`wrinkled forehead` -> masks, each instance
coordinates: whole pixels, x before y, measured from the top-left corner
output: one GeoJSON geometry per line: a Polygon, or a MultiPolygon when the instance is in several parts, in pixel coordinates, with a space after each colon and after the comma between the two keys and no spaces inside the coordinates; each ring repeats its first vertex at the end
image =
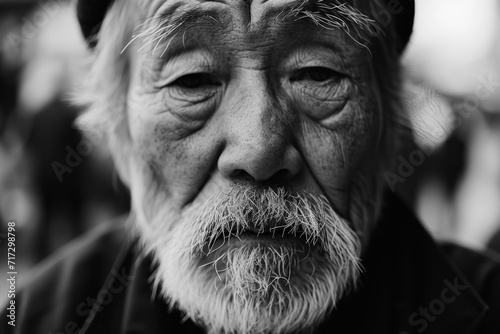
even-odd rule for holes
{"type": "Polygon", "coordinates": [[[262,32],[271,31],[278,26],[300,29],[306,24],[316,27],[320,30],[332,32],[339,31],[347,35],[357,42],[362,43],[367,41],[380,34],[382,30],[374,19],[367,14],[369,5],[364,1],[358,4],[353,1],[323,0],[174,0],[167,1],[157,0],[145,1],[143,30],[150,28],[163,29],[163,32],[194,24],[207,24],[207,28],[214,30],[226,28],[243,29],[249,32],[262,32]]]}
{"type": "Polygon", "coordinates": [[[308,13],[312,14],[329,12],[330,15],[337,15],[350,21],[359,19],[364,20],[358,15],[370,7],[366,1],[359,4],[353,0],[349,1],[331,0],[171,0],[167,1],[163,0],[146,0],[144,2],[148,17],[158,12],[168,10],[172,12],[178,11],[197,10],[203,10],[218,9],[232,14],[240,13],[249,18],[251,23],[253,23],[264,20],[274,13],[289,14],[308,13]]]}
{"type": "Polygon", "coordinates": [[[250,50],[255,49],[265,53],[279,49],[283,50],[313,43],[326,43],[330,49],[335,49],[343,61],[362,62],[371,58],[370,46],[373,40],[384,34],[376,21],[366,14],[367,8],[360,8],[357,3],[334,0],[174,0],[165,1],[151,0],[143,2],[142,15],[132,40],[128,45],[134,44],[138,49],[156,56],[168,58],[176,54],[177,50],[186,50],[201,45],[216,47],[220,51],[250,50]]]}

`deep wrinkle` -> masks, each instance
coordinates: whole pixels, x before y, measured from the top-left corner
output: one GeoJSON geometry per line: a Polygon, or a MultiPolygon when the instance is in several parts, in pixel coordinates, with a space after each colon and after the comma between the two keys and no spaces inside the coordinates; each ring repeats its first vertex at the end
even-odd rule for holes
{"type": "MultiPolygon", "coordinates": [[[[327,31],[336,30],[342,31],[356,43],[361,45],[369,40],[369,34],[373,34],[372,31],[381,31],[376,22],[350,5],[336,1],[323,1],[289,1],[280,8],[272,7],[274,2],[269,2],[271,7],[265,11],[265,17],[256,19],[257,23],[248,25],[244,17],[239,17],[241,26],[246,27],[247,33],[255,30],[255,26],[261,28],[261,22],[268,22],[278,19],[281,26],[295,26],[305,20],[327,31]]],[[[228,4],[210,1],[193,3],[166,2],[155,10],[153,15],[149,16],[138,28],[139,33],[134,35],[131,42],[142,38],[145,42],[142,47],[153,45],[154,52],[162,41],[170,40],[174,37],[185,41],[186,27],[193,23],[197,25],[204,25],[203,20],[208,20],[208,23],[217,24],[219,29],[230,27],[228,20],[231,16],[231,11],[222,14],[220,7],[228,4]]],[[[217,28],[207,26],[205,28],[217,28]]]]}
{"type": "MultiPolygon", "coordinates": [[[[245,29],[233,29],[236,18],[232,17],[225,24],[232,27],[229,36],[220,31],[211,31],[194,25],[183,32],[184,38],[177,36],[170,44],[169,51],[162,57],[143,52],[134,56],[140,70],[152,72],[153,77],[165,75],[161,81],[149,79],[145,83],[157,86],[142,98],[139,118],[144,120],[144,126],[163,127],[169,135],[152,145],[163,153],[155,156],[149,140],[145,137],[144,146],[151,153],[150,157],[162,165],[166,187],[185,188],[185,184],[201,185],[197,177],[208,161],[216,162],[221,152],[238,152],[230,147],[245,146],[246,141],[231,141],[232,131],[227,130],[229,125],[241,126],[250,115],[242,109],[254,107],[260,120],[253,119],[256,131],[262,132],[260,136],[267,139],[269,149],[277,152],[276,160],[289,151],[279,147],[289,147],[299,152],[305,165],[309,165],[309,180],[314,179],[311,189],[315,192],[328,194],[332,204],[347,218],[347,182],[353,175],[346,171],[347,166],[358,163],[362,157],[357,154],[351,158],[346,159],[347,151],[359,149],[358,141],[366,142],[364,121],[372,117],[360,117],[359,113],[372,113],[357,94],[346,94],[350,100],[338,115],[322,122],[302,116],[306,112],[289,98],[282,82],[272,78],[286,78],[296,67],[313,66],[328,67],[349,78],[341,80],[351,86],[358,86],[358,81],[364,81],[369,74],[355,64],[369,64],[369,57],[349,58],[342,62],[345,46],[353,42],[341,31],[325,30],[306,20],[263,22],[263,31],[267,28],[274,39],[262,44],[257,29],[251,32],[251,38],[247,38],[245,29]],[[157,68],[176,67],[180,72],[171,76],[174,81],[180,76],[199,70],[188,54],[207,53],[205,68],[211,73],[231,72],[222,78],[230,78],[226,85],[220,86],[222,98],[208,118],[193,123],[186,117],[171,117],[174,113],[161,113],[167,110],[178,112],[168,97],[168,86],[172,83],[170,79],[162,80],[170,74],[147,70],[146,60],[157,68]],[[183,164],[189,162],[191,156],[199,157],[199,163],[193,163],[193,170],[182,169],[183,176],[171,178],[174,173],[170,170],[176,160],[183,164]],[[312,149],[312,142],[325,138],[325,145],[336,149],[321,154],[321,159],[312,149]],[[292,40],[281,38],[290,31],[297,32],[298,39],[292,40]],[[351,132],[364,134],[355,140],[347,140],[351,132]],[[249,89],[254,90],[243,105],[241,97],[248,93],[249,89]],[[314,130],[306,134],[302,131],[306,125],[314,130]],[[326,167],[334,165],[334,172],[328,172],[326,167]],[[352,128],[345,125],[359,119],[352,128]],[[212,137],[216,141],[210,145],[207,140],[212,137]],[[227,87],[232,87],[230,91],[222,91],[227,87]],[[182,61],[187,68],[181,69],[182,61]]],[[[188,203],[197,202],[194,193],[186,189],[179,203],[183,208],[188,203]]],[[[219,20],[204,16],[199,19],[214,28],[219,20]]],[[[297,189],[303,178],[299,177],[289,186],[297,189]]],[[[205,177],[202,184],[211,184],[212,180],[207,183],[205,177]]],[[[209,170],[217,170],[214,164],[209,170]]]]}

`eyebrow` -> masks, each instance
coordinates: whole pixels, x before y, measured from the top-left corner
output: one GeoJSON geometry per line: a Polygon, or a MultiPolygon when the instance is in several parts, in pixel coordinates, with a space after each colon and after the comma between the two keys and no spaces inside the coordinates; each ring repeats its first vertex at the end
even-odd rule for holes
{"type": "Polygon", "coordinates": [[[170,7],[164,10],[147,19],[135,29],[139,32],[133,35],[131,41],[125,47],[122,52],[130,46],[135,41],[139,39],[144,39],[144,43],[138,52],[149,46],[153,46],[153,54],[156,50],[163,42],[168,41],[166,46],[162,52],[162,56],[167,50],[169,45],[174,38],[178,36],[182,28],[189,24],[198,23],[201,21],[211,21],[212,24],[222,25],[217,18],[221,15],[214,10],[210,11],[196,7],[185,9],[179,9],[178,6],[170,7]]]}
{"type": "Polygon", "coordinates": [[[327,30],[342,30],[356,43],[364,47],[369,43],[372,37],[383,36],[383,30],[376,20],[371,18],[350,4],[337,0],[299,0],[292,4],[287,14],[284,15],[285,19],[291,18],[295,21],[307,19],[311,21],[318,26],[327,30]]]}
{"type": "MultiPolygon", "coordinates": [[[[306,20],[326,30],[342,30],[356,43],[366,48],[370,40],[370,35],[383,33],[381,28],[376,21],[349,4],[336,0],[294,0],[284,5],[276,16],[282,23],[306,20]]],[[[210,10],[204,9],[194,6],[184,9],[179,8],[183,4],[176,4],[165,9],[147,19],[135,29],[139,32],[134,34],[131,40],[125,47],[122,52],[135,41],[141,38],[145,40],[138,52],[151,45],[153,55],[161,44],[167,43],[160,56],[164,55],[172,41],[182,32],[182,28],[195,23],[203,22],[220,27],[224,27],[225,15],[221,15],[220,11],[214,9],[210,10]]],[[[184,35],[187,29],[183,29],[182,39],[184,42],[184,35]]]]}

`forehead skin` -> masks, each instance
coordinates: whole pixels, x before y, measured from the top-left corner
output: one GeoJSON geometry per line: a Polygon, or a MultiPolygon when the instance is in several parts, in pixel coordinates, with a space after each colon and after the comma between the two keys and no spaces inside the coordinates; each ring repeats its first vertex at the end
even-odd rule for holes
{"type": "Polygon", "coordinates": [[[251,26],[257,23],[259,24],[264,21],[265,16],[275,12],[280,12],[287,8],[291,8],[295,5],[308,2],[307,1],[275,0],[214,0],[184,0],[164,1],[161,0],[157,1],[149,1],[149,5],[147,7],[147,17],[151,17],[156,13],[162,10],[166,12],[173,13],[172,10],[190,8],[193,9],[197,7],[204,6],[207,8],[223,8],[221,7],[231,8],[241,16],[239,18],[244,25],[251,26]],[[167,8],[171,10],[166,10],[167,8]]]}
{"type": "MultiPolygon", "coordinates": [[[[299,191],[304,189],[326,196],[339,213],[347,215],[349,186],[354,173],[366,157],[366,153],[376,140],[374,100],[370,90],[369,59],[366,53],[346,54],[354,42],[340,30],[326,30],[307,21],[281,20],[280,13],[289,8],[289,1],[256,1],[249,3],[242,1],[202,2],[198,1],[157,1],[150,4],[146,18],[163,13],[170,15],[192,9],[210,14],[197,18],[172,40],[165,38],[155,54],[156,44],[151,44],[147,52],[133,53],[129,116],[129,126],[135,151],[145,166],[138,167],[152,175],[148,179],[137,183],[145,186],[135,195],[149,205],[162,205],[158,201],[176,202],[181,208],[197,199],[198,194],[209,196],[231,181],[221,171],[226,162],[248,150],[249,155],[262,149],[258,145],[269,145],[261,150],[277,151],[269,156],[268,166],[277,165],[293,156],[300,161],[300,172],[284,186],[299,191]],[[293,99],[276,88],[279,84],[271,79],[298,66],[321,66],[329,63],[333,69],[347,75],[350,81],[350,97],[343,111],[337,115],[321,121],[304,116],[309,110],[299,110],[293,99]],[[200,71],[200,66],[214,67],[223,72],[231,72],[232,80],[218,106],[209,116],[185,116],[179,112],[158,83],[171,81],[185,73],[200,71]],[[153,194],[152,189],[162,189],[153,194]],[[159,192],[165,195],[158,199],[159,192]]],[[[135,45],[137,51],[148,41],[146,37],[135,45]]]]}
{"type": "MultiPolygon", "coordinates": [[[[150,4],[142,26],[142,30],[133,40],[138,50],[157,58],[170,59],[179,54],[202,48],[210,49],[228,55],[238,52],[240,56],[245,58],[245,66],[257,68],[273,67],[272,59],[282,58],[293,49],[311,44],[323,45],[335,51],[336,62],[343,66],[342,70],[354,76],[367,72],[371,55],[367,46],[363,43],[367,40],[366,35],[356,24],[364,20],[369,21],[368,17],[356,17],[354,27],[350,21],[350,17],[346,17],[336,11],[336,5],[312,8],[316,14],[321,13],[324,17],[328,16],[329,23],[313,21],[307,16],[311,12],[305,4],[314,2],[296,1],[256,1],[248,3],[247,1],[157,1],[150,4]],[[336,26],[343,25],[341,29],[336,26]]],[[[351,8],[348,4],[343,4],[343,8],[351,8]]]]}
{"type": "Polygon", "coordinates": [[[179,33],[182,29],[183,45],[185,41],[185,33],[192,27],[198,27],[198,35],[213,31],[218,33],[232,35],[238,31],[238,39],[233,40],[233,45],[246,40],[261,40],[270,37],[274,32],[274,37],[279,37],[292,42],[305,33],[304,28],[313,26],[316,28],[321,27],[326,39],[342,31],[344,37],[349,36],[359,49],[363,47],[380,31],[377,23],[364,14],[347,3],[336,0],[324,1],[306,1],[302,0],[286,1],[226,1],[162,1],[151,3],[145,16],[149,18],[144,26],[149,32],[143,32],[139,35],[148,36],[152,45],[179,33]]]}

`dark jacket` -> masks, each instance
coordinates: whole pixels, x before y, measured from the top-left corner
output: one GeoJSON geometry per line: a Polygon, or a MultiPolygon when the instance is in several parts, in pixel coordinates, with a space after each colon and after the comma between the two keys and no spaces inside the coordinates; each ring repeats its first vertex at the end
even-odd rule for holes
{"type": "MultiPolygon", "coordinates": [[[[407,208],[396,198],[387,201],[381,219],[363,259],[364,272],[357,288],[340,301],[335,311],[319,328],[318,333],[395,333],[456,334],[475,333],[500,334],[500,262],[493,257],[449,244],[438,246],[407,208]]],[[[149,280],[153,267],[149,258],[140,258],[136,242],[129,239],[121,222],[102,227],[61,250],[34,273],[29,284],[16,293],[16,327],[8,326],[4,307],[0,327],[3,333],[34,334],[135,333],[203,333],[203,330],[177,312],[168,312],[166,305],[161,299],[154,297],[149,280]]]]}

